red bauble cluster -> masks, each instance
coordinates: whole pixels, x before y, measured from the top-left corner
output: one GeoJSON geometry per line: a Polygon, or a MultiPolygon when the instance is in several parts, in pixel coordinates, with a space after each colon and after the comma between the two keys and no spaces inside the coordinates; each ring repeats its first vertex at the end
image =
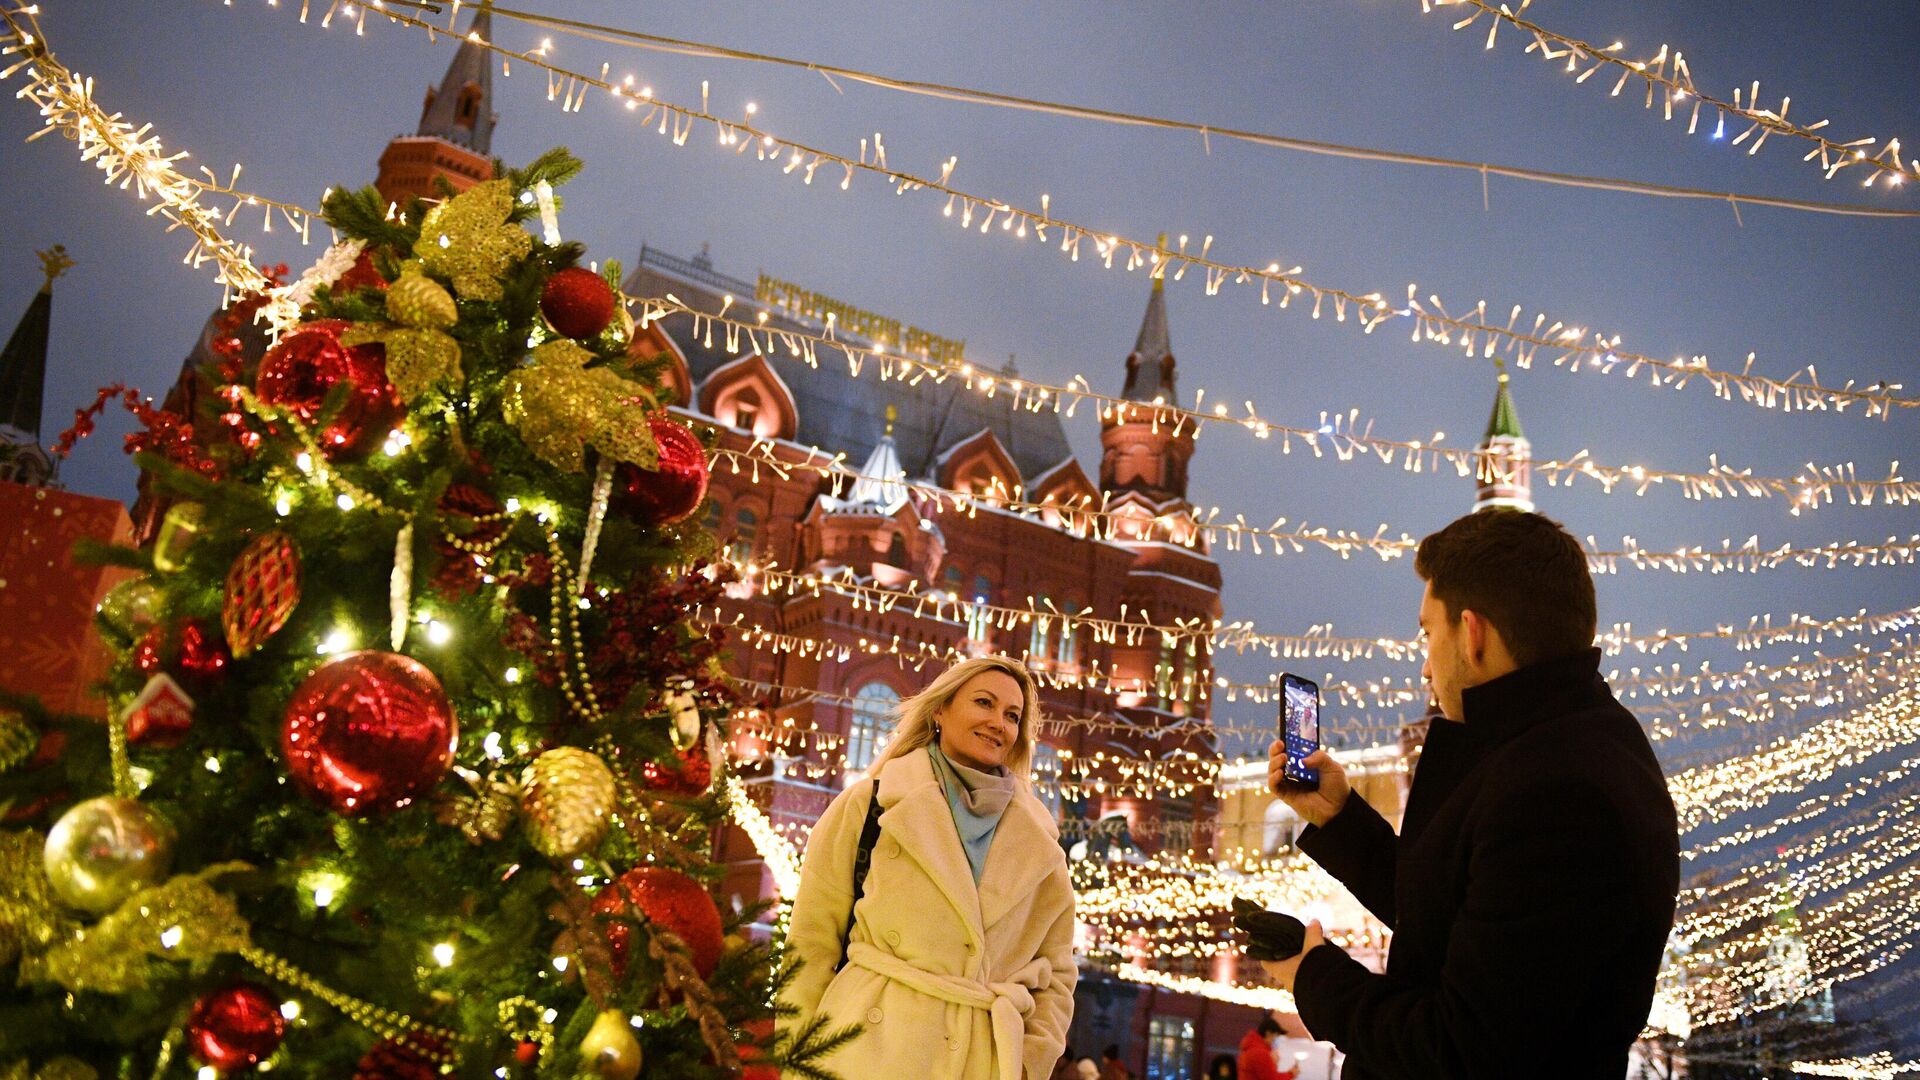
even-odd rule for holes
{"type": "Polygon", "coordinates": [[[697,795],[706,791],[711,784],[711,763],[703,747],[695,747],[675,754],[675,762],[670,764],[648,759],[642,766],[642,776],[649,789],[677,795],[697,795]]]}
{"type": "Polygon", "coordinates": [[[549,277],[542,291],[540,306],[550,325],[563,336],[580,339],[595,337],[610,324],[614,312],[615,298],[612,288],[600,275],[584,268],[575,267],[561,270],[549,277]]]}
{"type": "MultiPolygon", "coordinates": [[[[600,891],[591,907],[597,915],[642,919],[652,922],[675,934],[686,944],[697,972],[703,979],[711,975],[723,952],[723,931],[721,917],[710,893],[698,882],[677,871],[660,867],[643,867],[628,871],[600,891]]],[[[615,975],[624,975],[632,928],[621,922],[611,922],[605,930],[615,975]]]]}
{"type": "Polygon", "coordinates": [[[283,714],[282,749],[291,777],[310,798],[338,814],[358,816],[401,809],[435,786],[450,766],[457,737],[457,723],[451,706],[436,676],[416,660],[389,652],[361,651],[343,655],[315,670],[295,692],[283,714]]]}
{"type": "Polygon", "coordinates": [[[330,390],[342,382],[350,387],[347,399],[319,434],[319,440],[328,457],[351,457],[360,454],[385,437],[402,410],[396,392],[387,380],[384,347],[378,344],[343,345],[339,338],[352,325],[342,320],[321,320],[302,324],[272,347],[261,361],[254,392],[264,402],[288,408],[301,422],[311,424],[317,419],[330,390]]]}
{"type": "Polygon", "coordinates": [[[132,654],[133,665],[141,674],[150,676],[164,672],[173,676],[195,691],[219,682],[232,658],[223,637],[204,620],[189,616],[175,623],[154,625],[135,643],[132,654]]]}
{"type": "Polygon", "coordinates": [[[386,1039],[374,1045],[356,1064],[352,1080],[439,1080],[440,1070],[432,1055],[441,1053],[444,1043],[432,1037],[414,1034],[404,1043],[394,1039],[386,1039]],[[417,1046],[430,1049],[432,1054],[422,1052],[417,1046]]]}
{"type": "Polygon", "coordinates": [[[697,509],[706,494],[709,477],[708,461],[705,449],[690,429],[659,414],[647,420],[660,451],[656,469],[643,469],[629,463],[619,464],[609,502],[610,507],[644,526],[659,527],[685,519],[697,509]]]}
{"type": "Polygon", "coordinates": [[[273,1054],[284,1038],[287,1022],[281,1012],[278,1000],[264,988],[252,983],[241,982],[209,994],[198,1000],[190,1012],[185,1029],[187,1044],[193,1056],[204,1065],[223,1070],[252,1067],[273,1054]]]}

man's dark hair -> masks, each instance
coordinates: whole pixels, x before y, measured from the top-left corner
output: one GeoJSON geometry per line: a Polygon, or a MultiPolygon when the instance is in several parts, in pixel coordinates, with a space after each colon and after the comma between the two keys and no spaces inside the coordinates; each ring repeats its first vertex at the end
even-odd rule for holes
{"type": "Polygon", "coordinates": [[[1110,1059],[1118,1059],[1120,1055],[1118,1044],[1110,1044],[1103,1050],[1103,1057],[1110,1059]]]}
{"type": "Polygon", "coordinates": [[[1595,591],[1584,548],[1557,523],[1537,513],[1508,510],[1493,510],[1466,515],[1419,542],[1414,569],[1445,607],[1449,618],[1457,621],[1462,610],[1474,610],[1497,629],[1519,667],[1575,655],[1593,646],[1597,621],[1595,591]]]}
{"type": "Polygon", "coordinates": [[[1278,1022],[1273,1019],[1271,1015],[1263,1015],[1257,1027],[1257,1033],[1263,1037],[1271,1038],[1273,1036],[1281,1034],[1284,1030],[1278,1022]]]}

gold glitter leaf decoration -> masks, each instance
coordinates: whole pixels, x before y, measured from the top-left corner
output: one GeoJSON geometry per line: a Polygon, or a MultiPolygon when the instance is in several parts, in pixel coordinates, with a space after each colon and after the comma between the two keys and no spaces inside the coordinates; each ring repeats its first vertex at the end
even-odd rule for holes
{"type": "Polygon", "coordinates": [[[498,300],[504,294],[499,280],[514,262],[527,256],[532,248],[532,236],[508,220],[513,209],[511,183],[505,179],[480,183],[427,212],[413,252],[427,272],[450,280],[461,299],[498,300]]]}
{"type": "Polygon", "coordinates": [[[399,395],[407,402],[414,402],[439,382],[460,382],[464,378],[459,343],[442,330],[392,326],[380,323],[358,323],[340,337],[344,345],[378,342],[385,346],[387,376],[399,395]]]}
{"type": "Polygon", "coordinates": [[[645,417],[655,404],[647,389],[605,368],[587,369],[584,365],[594,359],[594,353],[566,339],[548,342],[533,351],[530,364],[514,373],[508,384],[502,412],[536,456],[562,471],[584,472],[584,450],[589,444],[606,457],[648,469],[656,468],[659,452],[645,417]]]}
{"type": "Polygon", "coordinates": [[[0,832],[0,968],[24,954],[35,953],[70,934],[80,924],[66,914],[54,896],[44,866],[45,834],[32,830],[0,832]]]}
{"type": "Polygon", "coordinates": [[[232,898],[214,888],[210,879],[247,867],[243,862],[210,866],[195,874],[176,876],[157,886],[134,894],[95,925],[71,930],[60,943],[42,953],[23,957],[18,971],[21,982],[53,982],[74,991],[122,993],[145,986],[166,961],[199,964],[226,953],[236,953],[249,946],[249,928],[232,898]]]}

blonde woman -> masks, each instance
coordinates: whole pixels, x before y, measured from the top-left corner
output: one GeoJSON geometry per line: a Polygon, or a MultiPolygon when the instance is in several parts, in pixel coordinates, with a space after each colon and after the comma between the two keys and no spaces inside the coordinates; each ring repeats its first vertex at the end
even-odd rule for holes
{"type": "Polygon", "coordinates": [[[1065,1048],[1077,972],[1072,952],[1074,899],[1055,823],[1027,781],[1039,720],[1035,686],[1024,666],[992,655],[958,663],[899,706],[897,724],[879,761],[829,805],[811,835],[789,923],[788,950],[802,965],[784,996],[796,1012],[787,1025],[824,1015],[833,1026],[860,1024],[862,1033],[822,1064],[847,1080],[1045,1080],[1065,1048]],[[870,854],[859,872],[864,835],[870,854]]]}

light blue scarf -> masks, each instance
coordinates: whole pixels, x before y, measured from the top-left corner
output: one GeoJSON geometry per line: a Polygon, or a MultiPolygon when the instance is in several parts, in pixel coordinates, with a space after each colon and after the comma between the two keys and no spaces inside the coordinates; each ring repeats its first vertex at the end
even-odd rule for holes
{"type": "Polygon", "coordinates": [[[979,884],[992,840],[1002,816],[1015,793],[1015,780],[1003,770],[998,773],[988,773],[948,759],[936,742],[928,745],[930,763],[942,785],[975,882],[979,884]]]}

